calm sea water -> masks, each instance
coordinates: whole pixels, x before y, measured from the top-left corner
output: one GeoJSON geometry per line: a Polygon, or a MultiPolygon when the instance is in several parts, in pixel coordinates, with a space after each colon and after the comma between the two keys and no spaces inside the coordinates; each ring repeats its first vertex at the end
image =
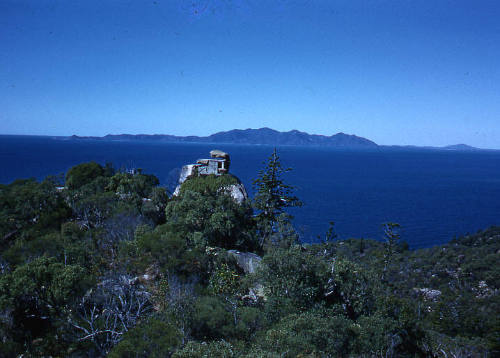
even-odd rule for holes
{"type": "MultiPolygon", "coordinates": [[[[341,238],[358,237],[381,239],[382,235],[381,224],[388,221],[402,224],[402,236],[413,248],[426,247],[447,242],[454,237],[494,225],[500,225],[500,152],[463,152],[383,149],[367,151],[352,151],[323,148],[297,147],[278,147],[278,152],[284,165],[294,169],[285,177],[289,183],[297,187],[296,193],[305,204],[302,208],[294,209],[295,223],[305,241],[310,241],[327,231],[329,221],[335,221],[337,232],[341,238]]],[[[102,163],[111,162],[118,168],[137,167],[157,176],[163,185],[171,188],[175,183],[181,166],[207,156],[210,149],[218,148],[231,154],[231,172],[240,178],[252,196],[252,182],[274,148],[267,146],[184,144],[173,144],[148,142],[67,141],[45,137],[13,136],[0,136],[0,183],[8,183],[18,178],[34,177],[41,180],[48,175],[62,173],[74,165],[92,160],[102,163]]]]}

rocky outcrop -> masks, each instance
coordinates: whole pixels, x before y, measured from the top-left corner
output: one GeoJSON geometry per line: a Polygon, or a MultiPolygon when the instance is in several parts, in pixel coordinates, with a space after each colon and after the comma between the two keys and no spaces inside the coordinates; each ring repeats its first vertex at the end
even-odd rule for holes
{"type": "Polygon", "coordinates": [[[242,252],[235,250],[228,250],[227,252],[229,256],[235,259],[236,263],[246,274],[251,273],[251,274],[255,273],[261,262],[262,258],[254,253],[246,252],[242,252]]]}
{"type": "Polygon", "coordinates": [[[441,296],[442,292],[438,290],[435,290],[427,288],[414,288],[414,291],[418,294],[422,295],[423,296],[425,300],[431,301],[435,301],[441,296]]]}
{"type": "MultiPolygon", "coordinates": [[[[219,150],[212,150],[210,153],[211,159],[199,159],[196,164],[189,164],[182,167],[177,186],[174,191],[173,196],[178,196],[180,193],[181,187],[184,182],[190,178],[197,176],[201,176],[202,177],[209,174],[215,175],[218,177],[226,174],[229,168],[230,160],[229,154],[219,150]]],[[[235,179],[233,184],[228,183],[220,188],[220,193],[228,193],[234,200],[236,202],[240,204],[249,198],[244,186],[240,181],[240,180],[233,176],[235,179]]]]}
{"type": "Polygon", "coordinates": [[[191,176],[194,175],[196,164],[187,164],[189,165],[184,165],[181,170],[178,183],[180,185],[191,176]]]}
{"type": "MultiPolygon", "coordinates": [[[[248,199],[248,195],[246,190],[243,184],[233,184],[221,189],[223,190],[220,191],[226,192],[239,204],[243,203],[244,201],[248,199]]],[[[173,194],[173,196],[178,196],[180,193],[181,184],[178,184],[173,194]]]]}
{"type": "Polygon", "coordinates": [[[244,202],[244,201],[248,199],[248,195],[245,188],[243,184],[234,184],[224,189],[229,193],[229,194],[236,202],[240,204],[244,202]]]}
{"type": "MultiPolygon", "coordinates": [[[[262,258],[254,253],[246,252],[242,252],[235,250],[228,250],[227,252],[228,256],[234,258],[236,262],[237,266],[243,270],[245,274],[254,274],[261,264],[262,258]]],[[[241,297],[242,300],[251,303],[255,303],[261,300],[266,300],[263,286],[258,282],[255,286],[250,288],[247,294],[241,297]]]]}
{"type": "Polygon", "coordinates": [[[178,184],[175,189],[173,195],[174,196],[178,196],[180,193],[180,188],[182,184],[183,183],[190,177],[194,175],[196,165],[194,164],[187,164],[189,165],[184,165],[181,170],[181,172],[179,176],[178,184]]]}
{"type": "Polygon", "coordinates": [[[499,290],[490,288],[486,282],[487,281],[479,281],[477,288],[473,286],[471,290],[475,293],[476,298],[480,299],[484,299],[494,295],[498,294],[499,290]]]}

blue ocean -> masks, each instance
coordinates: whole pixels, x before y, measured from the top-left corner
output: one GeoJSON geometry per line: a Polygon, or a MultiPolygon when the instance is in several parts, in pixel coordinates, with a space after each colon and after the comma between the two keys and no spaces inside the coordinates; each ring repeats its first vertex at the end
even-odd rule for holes
{"type": "MultiPolygon", "coordinates": [[[[408,242],[411,248],[427,247],[448,242],[455,237],[494,225],[500,225],[500,151],[473,151],[469,152],[382,148],[371,150],[342,150],[329,148],[284,146],[276,148],[284,166],[294,168],[286,177],[286,181],[296,187],[296,193],[305,206],[293,210],[294,222],[304,242],[316,241],[318,235],[324,235],[331,220],[335,222],[336,231],[340,238],[382,238],[382,224],[387,221],[400,223],[402,239],[408,242]]],[[[211,144],[177,144],[148,141],[113,141],[87,140],[75,141],[33,136],[0,136],[0,183],[9,183],[18,178],[34,177],[41,180],[48,175],[64,173],[73,165],[92,160],[104,164],[109,161],[117,168],[142,168],[144,172],[156,175],[164,186],[172,190],[182,166],[208,156],[210,149],[221,149],[231,154],[231,172],[242,180],[250,194],[253,195],[252,182],[273,150],[270,146],[211,144]]]]}

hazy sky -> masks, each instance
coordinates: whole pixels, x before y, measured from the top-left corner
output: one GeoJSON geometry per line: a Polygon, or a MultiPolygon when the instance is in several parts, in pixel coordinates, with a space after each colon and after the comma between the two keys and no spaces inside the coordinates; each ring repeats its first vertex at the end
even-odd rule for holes
{"type": "Polygon", "coordinates": [[[500,2],[475,0],[452,1],[436,0],[305,1],[283,0],[165,0],[99,1],[0,0],[0,134],[87,135],[157,133],[206,135],[223,130],[265,126],[284,131],[293,129],[330,135],[340,131],[366,137],[380,144],[442,145],[464,143],[487,148],[500,148],[500,2]]]}

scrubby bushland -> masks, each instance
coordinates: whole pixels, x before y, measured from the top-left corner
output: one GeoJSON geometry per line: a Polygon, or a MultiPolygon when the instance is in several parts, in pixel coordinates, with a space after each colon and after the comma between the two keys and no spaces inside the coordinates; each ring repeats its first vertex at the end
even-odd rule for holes
{"type": "Polygon", "coordinates": [[[223,188],[240,182],[230,175],[191,178],[182,185],[179,196],[170,198],[153,175],[117,172],[110,166],[88,163],[72,167],[66,175],[65,189],[52,177],[39,183],[31,178],[0,187],[0,356],[109,357],[408,357],[491,357],[500,355],[500,267],[500,228],[496,227],[451,241],[447,245],[411,251],[398,234],[398,224],[386,223],[381,231],[386,241],[349,239],[338,240],[332,224],[324,239],[312,245],[301,244],[287,209],[301,204],[282,177],[286,170],[274,151],[255,181],[256,197],[241,204],[236,203],[223,188]],[[251,273],[236,258],[240,251],[257,253],[263,257],[255,272],[251,273]]]}
{"type": "Polygon", "coordinates": [[[204,195],[216,195],[221,193],[226,188],[232,185],[241,184],[238,178],[230,174],[226,174],[218,176],[212,175],[205,176],[193,177],[183,183],[180,189],[180,194],[190,191],[197,192],[204,195]]]}

